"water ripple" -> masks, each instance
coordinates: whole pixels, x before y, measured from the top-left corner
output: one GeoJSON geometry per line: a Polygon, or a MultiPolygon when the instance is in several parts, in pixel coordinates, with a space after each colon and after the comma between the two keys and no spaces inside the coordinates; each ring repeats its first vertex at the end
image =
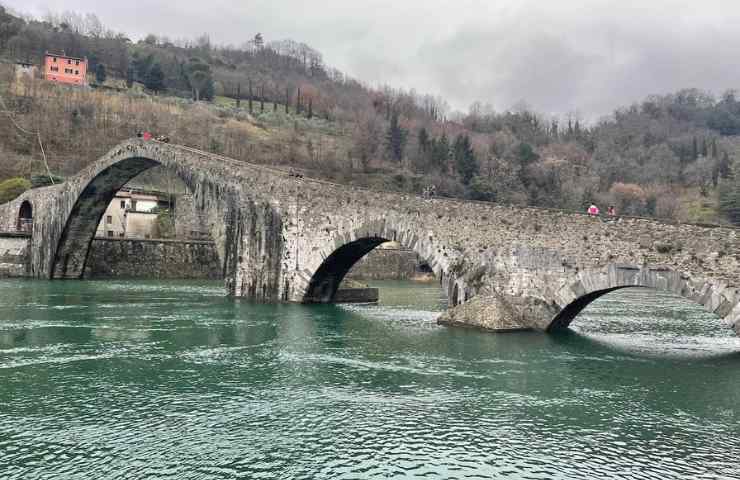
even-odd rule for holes
{"type": "Polygon", "coordinates": [[[433,322],[440,309],[438,290],[420,286],[414,302],[407,299],[410,286],[392,286],[391,304],[346,307],[263,306],[225,300],[214,284],[181,283],[159,284],[80,282],[55,284],[0,282],[5,292],[0,309],[0,476],[4,480],[60,478],[81,479],[157,478],[162,479],[476,479],[499,478],[524,479],[697,479],[740,478],[736,453],[740,448],[740,361],[737,342],[702,312],[684,306],[671,310],[669,297],[638,297],[630,292],[604,298],[575,322],[578,333],[557,338],[528,333],[500,336],[437,327],[433,322]]]}

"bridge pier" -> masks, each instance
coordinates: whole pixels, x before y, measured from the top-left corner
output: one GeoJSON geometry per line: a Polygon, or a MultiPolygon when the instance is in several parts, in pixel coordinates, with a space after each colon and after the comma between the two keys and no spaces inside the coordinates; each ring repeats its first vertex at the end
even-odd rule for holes
{"type": "Polygon", "coordinates": [[[269,204],[251,201],[243,203],[231,215],[226,242],[225,267],[226,288],[230,295],[261,303],[278,303],[281,299],[280,281],[282,276],[281,263],[283,252],[283,224],[279,212],[269,204]]]}

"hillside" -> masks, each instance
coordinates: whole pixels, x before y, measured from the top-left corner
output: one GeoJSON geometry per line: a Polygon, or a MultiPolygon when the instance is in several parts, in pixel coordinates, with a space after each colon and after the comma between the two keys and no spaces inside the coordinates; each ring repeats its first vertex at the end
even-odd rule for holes
{"type": "Polygon", "coordinates": [[[122,140],[143,129],[169,135],[173,141],[249,161],[298,169],[335,181],[418,193],[433,184],[439,194],[491,201],[582,210],[591,203],[616,206],[619,213],[708,222],[740,221],[740,192],[731,172],[740,150],[740,103],[731,90],[717,98],[706,92],[689,89],[672,94],[650,97],[594,124],[585,124],[576,114],[560,118],[545,117],[524,107],[500,113],[483,104],[472,105],[468,113],[450,113],[443,99],[389,88],[373,89],[324,64],[321,54],[304,44],[288,40],[270,42],[258,33],[241,47],[216,47],[204,36],[192,42],[175,42],[151,35],[138,42],[104,28],[94,15],[51,15],[44,20],[22,19],[0,8],[0,55],[8,61],[0,73],[0,88],[6,112],[0,119],[0,179],[45,173],[44,155],[53,174],[69,176],[122,140]],[[13,61],[39,64],[46,50],[88,57],[94,89],[71,89],[14,74],[13,61]]]}

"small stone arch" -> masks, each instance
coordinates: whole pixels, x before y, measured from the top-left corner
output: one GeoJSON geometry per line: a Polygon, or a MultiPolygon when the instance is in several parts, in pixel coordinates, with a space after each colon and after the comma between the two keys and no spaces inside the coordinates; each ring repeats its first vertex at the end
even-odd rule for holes
{"type": "Polygon", "coordinates": [[[29,200],[24,200],[21,204],[18,214],[17,221],[17,231],[25,233],[31,233],[33,224],[33,206],[29,200]]]}
{"type": "Polygon", "coordinates": [[[549,333],[567,329],[572,322],[590,303],[609,293],[626,288],[646,288],[673,293],[701,305],[708,311],[724,319],[740,333],[740,291],[729,288],[723,283],[704,278],[693,277],[685,273],[678,272],[668,267],[656,266],[612,265],[601,271],[587,271],[579,273],[576,279],[559,290],[553,303],[561,310],[551,320],[545,328],[549,333]]]}
{"type": "Polygon", "coordinates": [[[358,228],[345,232],[338,231],[334,236],[317,254],[318,261],[311,267],[306,270],[312,274],[302,290],[298,285],[297,300],[303,303],[331,303],[342,281],[354,264],[376,247],[388,241],[394,241],[416,252],[427,264],[432,272],[440,278],[441,286],[450,298],[451,294],[450,288],[456,283],[448,274],[447,262],[436,255],[428,237],[424,239],[419,230],[411,228],[402,228],[385,219],[369,222],[358,228]]]}

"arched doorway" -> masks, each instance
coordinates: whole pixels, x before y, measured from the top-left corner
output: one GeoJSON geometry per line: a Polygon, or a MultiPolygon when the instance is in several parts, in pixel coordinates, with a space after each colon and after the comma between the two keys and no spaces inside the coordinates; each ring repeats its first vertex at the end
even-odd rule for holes
{"type": "Polygon", "coordinates": [[[17,223],[17,231],[25,233],[31,233],[33,224],[33,208],[30,202],[26,200],[21,205],[18,216],[17,223]]]}

